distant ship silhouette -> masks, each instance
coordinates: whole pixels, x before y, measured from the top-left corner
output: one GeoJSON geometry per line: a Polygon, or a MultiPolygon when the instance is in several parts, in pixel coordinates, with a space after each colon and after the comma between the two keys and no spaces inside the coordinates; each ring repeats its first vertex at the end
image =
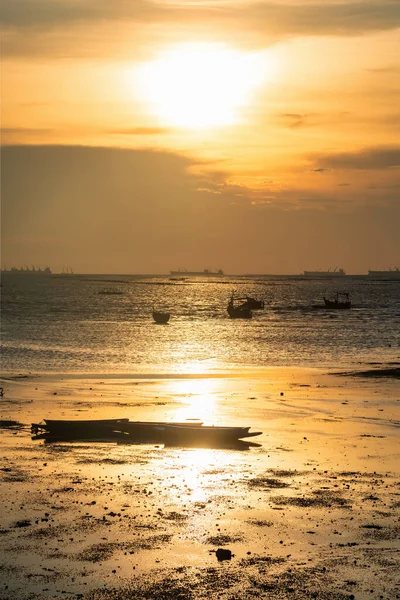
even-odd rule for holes
{"type": "Polygon", "coordinates": [[[19,268],[13,267],[9,269],[6,268],[1,270],[1,274],[8,273],[22,275],[51,275],[52,273],[51,269],[48,266],[43,269],[39,267],[32,266],[32,268],[27,267],[19,268]]]}
{"type": "Polygon", "coordinates": [[[346,275],[345,271],[341,268],[339,270],[336,266],[334,270],[327,269],[329,270],[327,271],[319,271],[321,270],[313,271],[304,271],[301,275],[305,277],[321,278],[342,277],[346,276],[346,275]]]}
{"type": "Polygon", "coordinates": [[[386,270],[381,270],[377,271],[371,270],[368,271],[368,276],[373,278],[388,279],[400,279],[400,268],[396,266],[392,269],[390,268],[386,270]]]}
{"type": "Polygon", "coordinates": [[[182,276],[182,275],[189,276],[223,276],[224,272],[220,269],[218,271],[214,271],[207,269],[204,270],[199,272],[195,271],[188,271],[184,269],[180,269],[176,271],[170,271],[170,275],[175,276],[177,275],[182,276]]]}
{"type": "Polygon", "coordinates": [[[56,275],[58,277],[66,277],[74,275],[74,273],[71,267],[66,267],[68,268],[63,267],[62,272],[56,275]]]}

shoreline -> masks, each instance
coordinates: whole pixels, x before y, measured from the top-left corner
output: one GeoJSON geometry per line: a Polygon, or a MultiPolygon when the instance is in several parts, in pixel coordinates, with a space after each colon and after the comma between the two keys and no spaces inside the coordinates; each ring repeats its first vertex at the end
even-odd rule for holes
{"type": "Polygon", "coordinates": [[[87,379],[128,380],[162,380],[185,379],[241,379],[248,378],[252,379],[277,377],[277,375],[299,373],[308,375],[312,377],[316,375],[358,377],[370,378],[379,377],[390,379],[398,379],[400,375],[400,361],[390,362],[364,362],[357,368],[351,367],[346,370],[338,366],[322,366],[318,367],[312,366],[282,366],[242,367],[239,371],[236,367],[229,370],[198,372],[129,372],[38,372],[18,373],[8,372],[0,375],[0,382],[9,382],[35,379],[51,381],[62,380],[83,380],[87,379]]]}

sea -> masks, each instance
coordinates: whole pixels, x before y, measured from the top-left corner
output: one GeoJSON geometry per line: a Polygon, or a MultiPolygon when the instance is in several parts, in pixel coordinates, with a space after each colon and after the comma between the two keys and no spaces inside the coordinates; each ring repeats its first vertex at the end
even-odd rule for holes
{"type": "Polygon", "coordinates": [[[400,357],[400,281],[375,281],[365,276],[346,276],[345,280],[329,279],[305,279],[297,276],[255,276],[191,277],[181,281],[172,281],[168,275],[100,275],[30,276],[5,273],[1,280],[1,369],[3,375],[50,374],[108,374],[129,375],[233,373],[252,368],[286,366],[344,369],[358,368],[362,365],[395,363],[400,357]],[[265,309],[254,311],[251,320],[229,319],[227,306],[232,293],[238,298],[249,296],[265,301],[265,309]],[[349,292],[352,303],[351,310],[326,310],[313,308],[323,303],[323,296],[333,296],[338,291],[349,292]],[[152,309],[171,312],[170,322],[166,325],[156,324],[152,317],[152,309]]]}

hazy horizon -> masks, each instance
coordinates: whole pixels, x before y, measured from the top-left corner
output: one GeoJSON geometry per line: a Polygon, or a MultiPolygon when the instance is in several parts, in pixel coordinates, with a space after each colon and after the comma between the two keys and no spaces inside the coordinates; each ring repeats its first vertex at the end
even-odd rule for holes
{"type": "MultiPolygon", "coordinates": [[[[174,273],[179,273],[184,277],[186,272],[190,277],[190,273],[196,273],[196,276],[201,276],[205,270],[216,271],[210,268],[195,270],[197,269],[177,269],[173,268],[167,271],[161,272],[147,272],[143,271],[131,272],[121,272],[117,271],[111,272],[106,272],[96,271],[86,272],[74,271],[69,265],[54,269],[50,264],[39,265],[31,264],[23,264],[19,265],[5,265],[2,268],[2,273],[10,273],[14,269],[43,270],[49,266],[52,275],[62,275],[67,274],[79,276],[109,276],[116,277],[120,276],[133,277],[161,277],[170,276],[172,271],[174,273]]],[[[226,272],[222,269],[223,273],[221,277],[295,277],[302,277],[303,271],[320,272],[328,271],[333,272],[333,268],[328,267],[327,269],[318,269],[308,268],[299,273],[287,272],[283,273],[261,272],[226,272]]],[[[353,277],[360,277],[367,276],[369,272],[349,272],[344,269],[346,276],[353,277]]],[[[383,271],[398,270],[398,265],[390,265],[376,271],[383,271]]]]}

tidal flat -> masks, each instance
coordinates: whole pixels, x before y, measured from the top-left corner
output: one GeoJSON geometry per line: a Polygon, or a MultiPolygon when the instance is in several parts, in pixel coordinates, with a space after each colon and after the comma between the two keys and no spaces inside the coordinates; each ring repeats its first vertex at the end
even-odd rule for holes
{"type": "Polygon", "coordinates": [[[2,508],[0,526],[0,599],[41,600],[68,598],[90,600],[154,599],[173,600],[266,598],[270,600],[319,598],[323,600],[400,598],[399,570],[400,566],[400,385],[394,377],[365,378],[314,369],[273,368],[214,376],[166,377],[50,376],[2,379],[4,394],[0,399],[0,498],[2,508]],[[160,445],[77,442],[48,444],[31,438],[30,425],[45,418],[66,419],[118,418],[176,421],[200,418],[205,424],[249,426],[264,433],[253,440],[261,444],[244,451],[165,447],[160,445]],[[229,560],[218,560],[218,548],[230,551],[229,560]]]}

